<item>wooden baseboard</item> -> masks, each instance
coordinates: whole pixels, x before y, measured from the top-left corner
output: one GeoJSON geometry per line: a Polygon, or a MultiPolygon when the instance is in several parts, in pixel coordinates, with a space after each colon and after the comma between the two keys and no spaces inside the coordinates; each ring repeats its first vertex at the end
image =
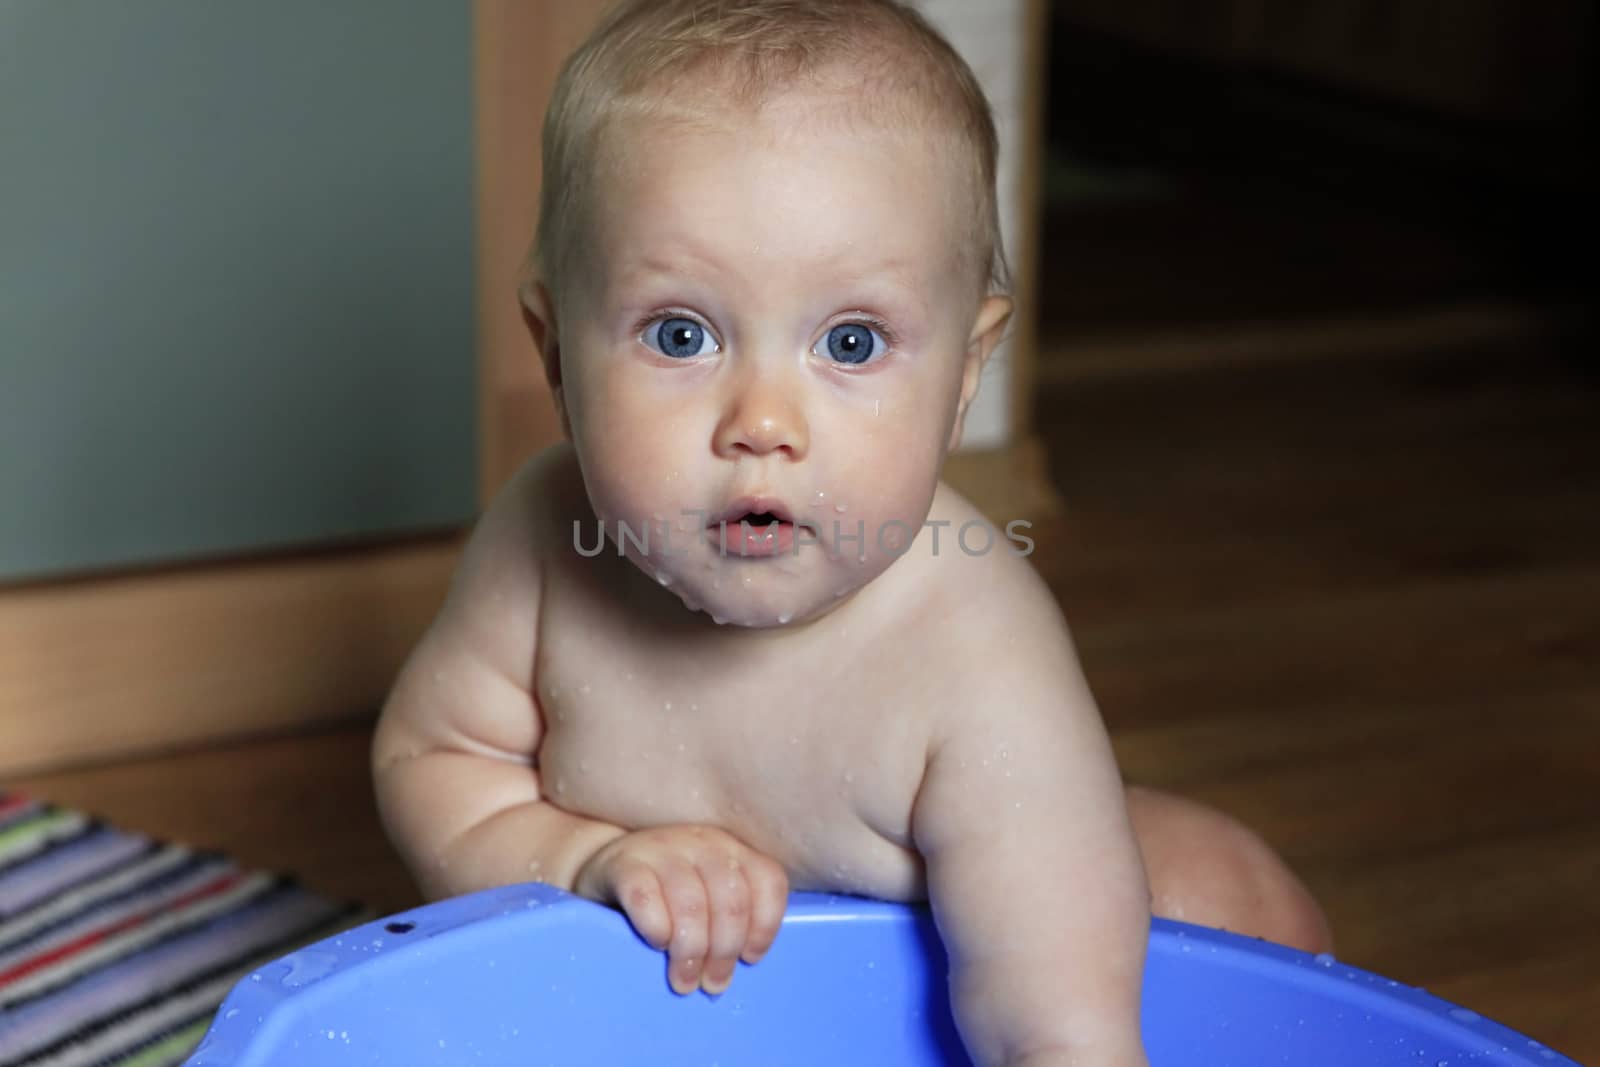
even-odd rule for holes
{"type": "Polygon", "coordinates": [[[0,778],[338,721],[375,710],[397,671],[440,605],[464,538],[460,534],[398,545],[186,568],[161,573],[0,589],[0,778]]]}

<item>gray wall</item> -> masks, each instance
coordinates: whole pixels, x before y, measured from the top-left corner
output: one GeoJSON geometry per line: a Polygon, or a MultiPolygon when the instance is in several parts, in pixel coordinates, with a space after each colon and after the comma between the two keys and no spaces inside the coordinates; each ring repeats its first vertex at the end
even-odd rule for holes
{"type": "Polygon", "coordinates": [[[0,581],[460,525],[474,510],[476,433],[473,339],[471,5],[463,0],[137,0],[5,0],[0,3],[0,581]]]}

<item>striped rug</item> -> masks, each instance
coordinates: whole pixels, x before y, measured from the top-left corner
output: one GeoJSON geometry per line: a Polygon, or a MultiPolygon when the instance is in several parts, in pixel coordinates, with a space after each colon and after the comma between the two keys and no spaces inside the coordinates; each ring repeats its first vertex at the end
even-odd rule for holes
{"type": "Polygon", "coordinates": [[[128,833],[80,813],[0,791],[0,1067],[155,1067],[182,1062],[202,1038],[216,1009],[236,981],[264,962],[371,918],[356,907],[316,896],[284,877],[240,868],[226,857],[128,833]]]}

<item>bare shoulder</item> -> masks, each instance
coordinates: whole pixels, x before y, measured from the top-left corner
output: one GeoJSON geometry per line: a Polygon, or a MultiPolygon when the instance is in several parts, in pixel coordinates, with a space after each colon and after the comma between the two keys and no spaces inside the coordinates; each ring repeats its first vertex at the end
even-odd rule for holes
{"type": "Polygon", "coordinates": [[[924,588],[935,603],[928,606],[958,615],[964,637],[981,642],[1015,636],[1014,631],[1048,625],[1064,625],[1054,597],[1029,560],[1034,544],[1029,523],[1020,520],[997,526],[956,491],[941,483],[936,493],[917,552],[924,588]]]}
{"type": "Polygon", "coordinates": [[[418,652],[423,657],[448,656],[453,662],[474,661],[506,678],[529,678],[536,646],[544,567],[558,540],[563,514],[577,505],[573,493],[582,500],[582,478],[570,447],[564,445],[537,453],[502,486],[467,541],[444,604],[418,652]]]}
{"type": "Polygon", "coordinates": [[[459,561],[443,606],[409,659],[390,698],[386,718],[404,719],[423,718],[435,725],[446,719],[462,734],[482,735],[489,708],[515,706],[511,701],[487,699],[487,691],[527,693],[537,647],[545,562],[555,544],[561,511],[572,506],[573,482],[582,487],[570,448],[557,447],[534,456],[507,481],[476,524],[459,561]]]}
{"type": "Polygon", "coordinates": [[[464,552],[452,591],[452,602],[470,602],[486,591],[507,589],[537,582],[540,561],[558,542],[565,515],[576,507],[583,494],[581,477],[573,449],[565,444],[545,450],[530,458],[501,488],[478,522],[464,552]]]}
{"type": "Polygon", "coordinates": [[[1027,524],[993,525],[955,490],[941,484],[930,509],[928,534],[941,531],[936,550],[931,537],[917,547],[923,617],[929,621],[931,651],[949,675],[944,688],[953,720],[943,726],[953,731],[973,707],[985,708],[985,718],[1049,714],[1056,710],[1073,716],[1095,713],[1073,646],[1068,625],[1052,592],[1028,559],[1034,545],[1027,524]]]}

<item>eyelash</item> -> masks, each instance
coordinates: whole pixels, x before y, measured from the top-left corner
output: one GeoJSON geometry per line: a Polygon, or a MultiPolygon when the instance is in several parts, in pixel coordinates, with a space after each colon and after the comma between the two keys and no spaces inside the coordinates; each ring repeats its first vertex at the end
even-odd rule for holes
{"type": "MultiPolygon", "coordinates": [[[[642,335],[647,328],[669,318],[684,318],[695,322],[715,336],[716,332],[701,316],[682,308],[669,307],[656,310],[640,318],[634,325],[631,331],[632,336],[642,335]]],[[[878,316],[862,311],[857,311],[831,324],[827,328],[855,323],[866,325],[878,332],[887,343],[890,351],[898,350],[900,346],[899,337],[888,323],[878,316]]]]}

